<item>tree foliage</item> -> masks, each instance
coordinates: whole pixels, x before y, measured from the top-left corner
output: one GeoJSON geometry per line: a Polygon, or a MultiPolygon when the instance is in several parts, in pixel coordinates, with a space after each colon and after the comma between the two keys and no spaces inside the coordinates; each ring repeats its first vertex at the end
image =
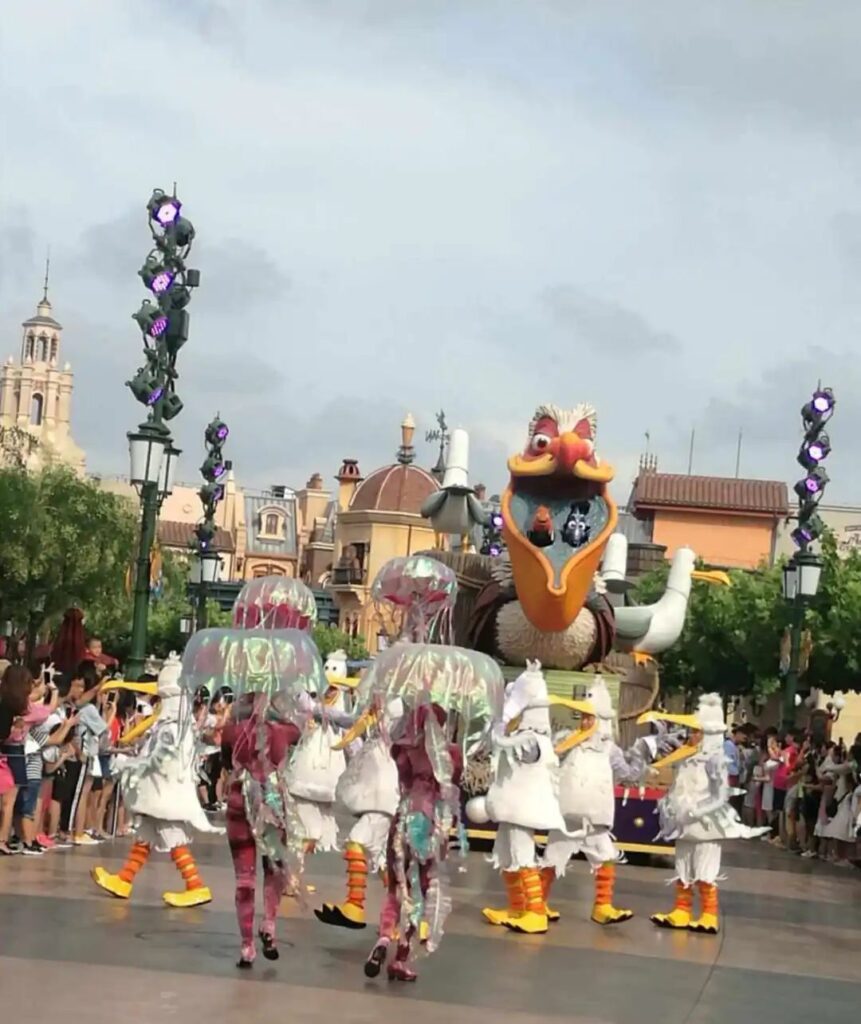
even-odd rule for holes
{"type": "MultiPolygon", "coordinates": [[[[693,582],[684,629],[679,641],[659,657],[662,688],[668,691],[717,692],[724,696],[768,694],[778,687],[780,641],[788,619],[788,611],[782,597],[780,567],[764,568],[752,572],[734,571],[730,573],[732,587],[715,586],[699,581],[693,582]]],[[[647,604],[657,600],[664,593],[669,567],[662,567],[639,580],[635,596],[639,603],[647,604]]]]}
{"type": "Polygon", "coordinates": [[[126,503],[76,475],[65,467],[50,467],[31,475],[18,466],[0,468],[0,617],[26,627],[32,635],[47,622],[55,621],[72,605],[84,609],[122,600],[126,574],[134,548],[136,522],[126,503]]]}
{"type": "Polygon", "coordinates": [[[313,627],[312,637],[323,659],[336,650],[344,650],[350,660],[362,660],[368,657],[368,652],[364,640],[359,637],[355,638],[336,627],[319,623],[313,627]]]}
{"type": "Polygon", "coordinates": [[[829,532],[822,539],[821,551],[823,566],[819,589],[808,613],[807,624],[812,633],[813,643],[809,670],[805,683],[830,692],[852,690],[861,691],[861,553],[854,547],[842,557],[839,553],[835,537],[829,532]]]}

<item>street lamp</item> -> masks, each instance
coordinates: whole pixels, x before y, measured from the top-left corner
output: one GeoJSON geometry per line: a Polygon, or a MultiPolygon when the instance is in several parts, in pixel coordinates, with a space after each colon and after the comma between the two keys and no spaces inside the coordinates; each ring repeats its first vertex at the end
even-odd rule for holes
{"type": "Polygon", "coordinates": [[[806,609],[817,593],[822,570],[822,560],[809,548],[824,532],[824,524],[817,511],[829,479],[823,464],[831,451],[831,441],[824,428],[833,415],[836,402],[832,389],[819,386],[801,412],[804,435],[797,460],[807,474],[793,487],[798,499],[798,524],[791,537],[799,549],[784,567],[782,580],[783,594],[791,609],[790,636],[790,655],[783,696],[782,725],[785,730],[794,725],[801,658],[801,647],[806,609]]]}
{"type": "Polygon", "coordinates": [[[196,557],[193,563],[190,581],[197,589],[197,628],[207,628],[207,600],[209,587],[218,580],[222,560],[214,548],[216,529],[215,519],[218,505],[224,498],[227,474],[232,464],[223,457],[223,448],[229,436],[229,427],[217,415],[206,427],[204,437],[206,456],[201,467],[201,474],[205,480],[198,494],[203,508],[203,521],[195,528],[196,546],[196,557]]]}
{"type": "Polygon", "coordinates": [[[182,205],[177,197],[155,189],[146,206],[153,246],[139,274],[151,294],[132,316],[140,330],[143,343],[144,364],[127,383],[135,399],[147,409],[147,420],[134,432],[129,432],[130,480],[140,493],[141,513],[135,582],[131,644],[125,675],[129,681],[138,681],[145,670],[152,551],[155,544],[159,511],[164,500],[172,492],[176,463],[180,453],[174,446],[167,424],[182,410],[183,403],[176,391],[176,355],[188,337],[189,315],[186,309],[193,288],[199,285],[200,273],[185,264],[194,234],[191,223],[179,215],[182,205]]]}

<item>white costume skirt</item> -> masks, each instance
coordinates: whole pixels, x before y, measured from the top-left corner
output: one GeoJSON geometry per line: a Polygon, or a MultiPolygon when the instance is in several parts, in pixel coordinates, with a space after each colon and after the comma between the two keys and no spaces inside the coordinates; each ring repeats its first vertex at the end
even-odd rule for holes
{"type": "Polygon", "coordinates": [[[136,841],[149,844],[156,852],[169,852],[178,847],[190,845],[192,841],[190,832],[185,829],[181,823],[155,818],[145,815],[138,815],[137,821],[136,841]]]}
{"type": "Polygon", "coordinates": [[[505,871],[515,871],[537,867],[538,863],[533,830],[531,829],[502,822],[498,827],[490,861],[495,868],[505,871]]]}
{"type": "Polygon", "coordinates": [[[692,842],[681,839],[675,843],[675,857],[676,879],[686,886],[699,882],[714,884],[718,881],[721,861],[721,844],[714,842],[692,842]]]}
{"type": "Polygon", "coordinates": [[[358,817],[351,830],[348,837],[349,842],[361,845],[367,854],[369,871],[374,872],[381,870],[385,866],[387,842],[392,822],[392,816],[379,812],[368,812],[358,817]]]}
{"type": "Polygon", "coordinates": [[[836,815],[830,819],[823,816],[818,821],[815,828],[815,835],[824,839],[832,839],[847,843],[855,842],[855,826],[852,813],[853,795],[850,793],[840,801],[836,815]]]}
{"type": "Polygon", "coordinates": [[[558,877],[564,877],[570,859],[581,852],[587,860],[593,872],[603,864],[616,862],[623,859],[623,855],[614,842],[609,829],[598,829],[579,839],[571,839],[565,833],[555,830],[549,833],[543,860],[544,866],[553,868],[558,877]]]}
{"type": "Polygon", "coordinates": [[[338,849],[338,829],[332,804],[319,803],[301,798],[295,798],[296,810],[303,826],[305,840],[314,844],[316,852],[326,852],[338,849]]]}

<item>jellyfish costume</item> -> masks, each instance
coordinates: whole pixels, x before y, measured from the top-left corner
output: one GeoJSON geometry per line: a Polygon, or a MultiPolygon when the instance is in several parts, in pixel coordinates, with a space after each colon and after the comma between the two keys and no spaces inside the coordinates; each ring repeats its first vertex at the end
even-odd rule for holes
{"type": "MultiPolygon", "coordinates": [[[[366,676],[358,686],[355,711],[348,714],[333,710],[330,721],[347,730],[339,746],[353,752],[336,786],[337,804],[355,818],[343,850],[346,870],[346,898],[340,903],[326,903],[314,912],[322,923],[352,929],[364,929],[367,924],[365,904],[369,874],[386,869],[386,847],[392,821],[400,801],[398,770],[391,751],[393,733],[405,712],[402,698],[383,699],[374,687],[374,676],[366,676]]],[[[456,596],[456,578],[452,569],[426,556],[390,559],[379,571],[371,591],[378,619],[412,639],[445,636],[456,596]]],[[[423,921],[420,930],[422,939],[427,939],[428,927],[423,921]]]]}
{"type": "MultiPolygon", "coordinates": [[[[389,960],[390,947],[396,947],[387,969],[388,980],[414,981],[417,975],[411,964],[412,944],[423,922],[428,926],[427,953],[438,948],[452,904],[446,864],[450,833],[460,817],[459,779],[466,754],[481,748],[502,711],[504,683],[499,666],[486,655],[459,647],[401,642],[382,652],[368,670],[364,682],[372,708],[382,709],[399,700],[403,710],[392,730],[390,752],[396,766],[400,798],[393,816],[386,845],[387,890],[379,922],[379,936],[364,966],[366,977],[376,978],[389,960]]],[[[372,712],[356,723],[359,728],[372,724],[372,712]]]]}

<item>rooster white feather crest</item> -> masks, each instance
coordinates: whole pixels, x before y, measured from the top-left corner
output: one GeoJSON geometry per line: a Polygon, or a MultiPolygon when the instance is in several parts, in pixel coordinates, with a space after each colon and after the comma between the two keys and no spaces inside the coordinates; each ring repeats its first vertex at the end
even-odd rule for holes
{"type": "Polygon", "coordinates": [[[529,425],[529,440],[531,440],[538,422],[543,418],[549,418],[555,421],[559,429],[560,433],[572,431],[579,422],[586,420],[590,427],[591,440],[595,440],[597,425],[597,414],[595,409],[590,403],[581,403],[572,409],[566,410],[552,403],[540,405],[536,410],[529,425]]]}

